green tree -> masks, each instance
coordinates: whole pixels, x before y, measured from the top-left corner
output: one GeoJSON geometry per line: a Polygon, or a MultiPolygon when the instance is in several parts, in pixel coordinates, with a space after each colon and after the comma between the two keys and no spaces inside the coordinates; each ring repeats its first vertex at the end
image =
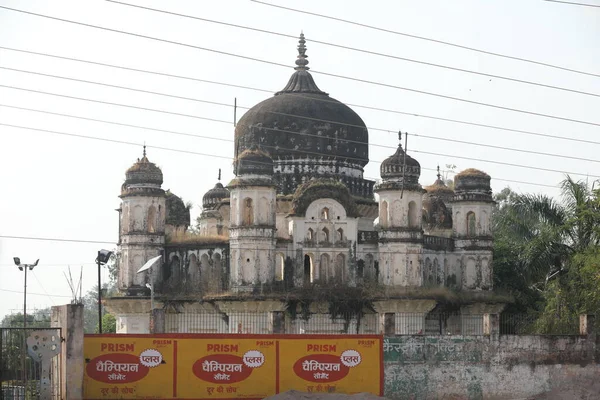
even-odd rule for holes
{"type": "MultiPolygon", "coordinates": [[[[104,333],[116,333],[116,319],[114,315],[110,314],[104,314],[102,318],[103,332],[104,333]]],[[[96,325],[96,329],[95,332],[98,333],[99,329],[98,325],[96,325]]]]}
{"type": "Polygon", "coordinates": [[[507,188],[495,197],[498,205],[493,217],[493,228],[495,236],[494,255],[495,279],[498,287],[503,287],[516,294],[517,300],[515,307],[522,311],[527,310],[540,310],[540,330],[556,328],[559,320],[570,324],[579,312],[583,312],[583,302],[575,299],[580,296],[592,296],[600,289],[582,285],[584,278],[581,274],[589,270],[599,241],[598,226],[600,219],[598,192],[589,188],[586,182],[572,180],[568,175],[561,185],[561,197],[559,201],[543,195],[515,194],[507,188]]]}

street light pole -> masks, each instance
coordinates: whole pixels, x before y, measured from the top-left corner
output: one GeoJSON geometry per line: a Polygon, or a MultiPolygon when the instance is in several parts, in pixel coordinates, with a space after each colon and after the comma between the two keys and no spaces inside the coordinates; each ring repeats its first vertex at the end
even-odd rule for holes
{"type": "Polygon", "coordinates": [[[107,250],[103,250],[98,251],[96,260],[98,271],[98,330],[101,335],[102,331],[102,297],[101,276],[101,266],[106,264],[110,259],[114,252],[107,250]]]}
{"type": "Polygon", "coordinates": [[[24,293],[23,316],[23,338],[24,342],[22,348],[22,369],[23,381],[25,389],[25,395],[27,392],[27,374],[26,365],[27,367],[26,358],[26,347],[27,335],[26,331],[27,321],[26,305],[27,271],[28,269],[33,270],[34,267],[38,265],[39,259],[33,264],[21,264],[19,256],[13,258],[15,265],[20,269],[18,270],[24,271],[24,293]]]}
{"type": "Polygon", "coordinates": [[[102,307],[101,300],[102,296],[101,291],[101,264],[99,260],[100,256],[100,251],[98,251],[98,257],[96,260],[97,264],[98,284],[98,322],[99,332],[101,335],[102,331],[102,307]]]}

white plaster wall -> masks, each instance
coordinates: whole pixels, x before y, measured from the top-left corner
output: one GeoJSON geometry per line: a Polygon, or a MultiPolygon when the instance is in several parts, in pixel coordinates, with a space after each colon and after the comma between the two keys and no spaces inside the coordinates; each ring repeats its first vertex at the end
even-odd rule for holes
{"type": "Polygon", "coordinates": [[[474,211],[476,219],[476,236],[491,236],[491,232],[490,221],[493,204],[491,203],[475,202],[458,202],[453,204],[452,210],[453,214],[453,233],[459,237],[467,235],[467,214],[474,211]]]}
{"type": "Polygon", "coordinates": [[[116,322],[116,333],[121,334],[146,334],[150,333],[149,330],[150,319],[149,314],[125,314],[121,315],[117,315],[116,322]]]}
{"type": "Polygon", "coordinates": [[[422,193],[419,191],[404,191],[401,198],[401,192],[395,190],[393,191],[385,191],[379,192],[379,208],[380,212],[379,219],[379,223],[382,228],[393,227],[408,227],[409,225],[408,217],[409,205],[410,202],[415,202],[417,227],[421,227],[422,223],[422,193]],[[385,225],[386,216],[382,215],[383,210],[382,205],[383,201],[387,202],[387,225],[385,225]]]}
{"type": "Polygon", "coordinates": [[[379,254],[380,282],[385,285],[390,286],[422,286],[422,246],[418,244],[390,242],[386,243],[381,243],[379,247],[379,254]]]}

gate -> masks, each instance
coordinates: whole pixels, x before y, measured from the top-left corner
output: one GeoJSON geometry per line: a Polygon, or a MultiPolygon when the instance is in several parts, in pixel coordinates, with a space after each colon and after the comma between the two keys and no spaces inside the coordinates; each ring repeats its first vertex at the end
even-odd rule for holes
{"type": "Polygon", "coordinates": [[[33,399],[48,400],[61,400],[61,358],[60,354],[61,340],[61,328],[0,328],[0,400],[29,400],[33,399]]]}

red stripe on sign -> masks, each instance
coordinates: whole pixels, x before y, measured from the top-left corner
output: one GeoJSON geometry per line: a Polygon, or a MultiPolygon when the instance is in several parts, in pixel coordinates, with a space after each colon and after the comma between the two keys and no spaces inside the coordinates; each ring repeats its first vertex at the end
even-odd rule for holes
{"type": "Polygon", "coordinates": [[[174,362],[173,371],[173,397],[176,398],[177,396],[177,341],[174,341],[173,346],[173,364],[174,362]]]}
{"type": "Polygon", "coordinates": [[[274,393],[278,394],[280,391],[280,386],[279,388],[280,380],[280,369],[279,348],[279,341],[276,341],[276,363],[275,384],[275,388],[276,392],[274,393]]]}

